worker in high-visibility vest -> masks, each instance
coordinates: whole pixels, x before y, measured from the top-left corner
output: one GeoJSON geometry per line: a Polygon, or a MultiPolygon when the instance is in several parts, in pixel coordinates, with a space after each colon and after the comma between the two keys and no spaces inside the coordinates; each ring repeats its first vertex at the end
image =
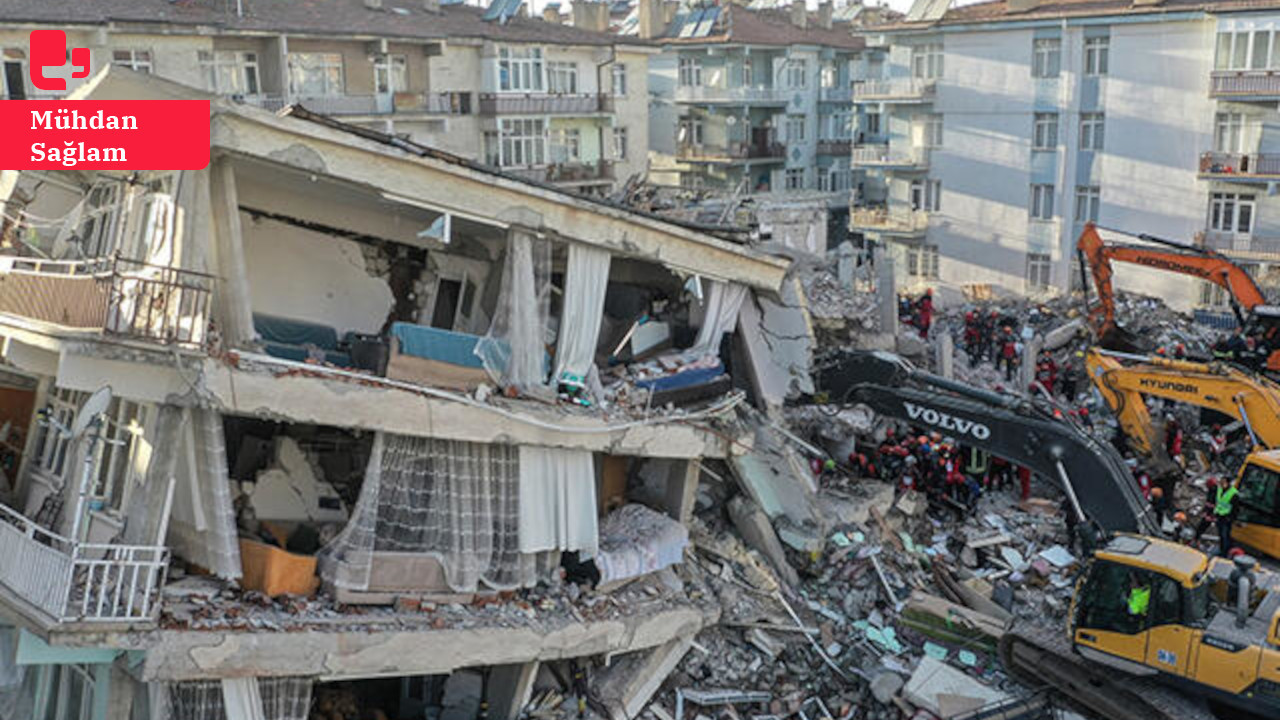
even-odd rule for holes
{"type": "Polygon", "coordinates": [[[1145,617],[1149,608],[1151,591],[1149,585],[1144,585],[1137,576],[1131,575],[1130,580],[1130,588],[1127,600],[1128,611],[1131,616],[1138,617],[1145,617]]]}
{"type": "Polygon", "coordinates": [[[1231,546],[1231,530],[1235,514],[1234,499],[1238,493],[1238,486],[1224,482],[1218,485],[1215,497],[1214,510],[1216,525],[1219,537],[1219,544],[1218,555],[1226,558],[1231,546]]]}

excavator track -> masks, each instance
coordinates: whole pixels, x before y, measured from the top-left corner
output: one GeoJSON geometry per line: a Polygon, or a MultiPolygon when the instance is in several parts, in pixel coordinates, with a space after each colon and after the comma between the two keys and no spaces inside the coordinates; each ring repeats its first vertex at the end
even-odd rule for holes
{"type": "Polygon", "coordinates": [[[1000,658],[1007,672],[1022,683],[1032,687],[1048,685],[1082,709],[1109,720],[1213,720],[1214,716],[1201,704],[1147,679],[1128,676],[1106,667],[1094,664],[1075,654],[1064,640],[1049,633],[1018,631],[1010,631],[1001,638],[999,649],[1000,658]]]}

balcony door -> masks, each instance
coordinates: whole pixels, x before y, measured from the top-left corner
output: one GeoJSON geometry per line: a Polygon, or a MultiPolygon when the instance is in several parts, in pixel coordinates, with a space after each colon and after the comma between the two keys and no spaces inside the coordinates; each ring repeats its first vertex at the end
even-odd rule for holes
{"type": "Polygon", "coordinates": [[[1232,250],[1248,250],[1256,215],[1256,200],[1253,194],[1223,193],[1212,193],[1209,214],[1209,230],[1228,241],[1232,250]]]}
{"type": "Polygon", "coordinates": [[[394,108],[394,98],[396,93],[406,92],[408,88],[407,77],[407,58],[403,55],[379,55],[374,62],[374,83],[376,94],[376,103],[378,112],[383,113],[392,112],[394,108]]]}

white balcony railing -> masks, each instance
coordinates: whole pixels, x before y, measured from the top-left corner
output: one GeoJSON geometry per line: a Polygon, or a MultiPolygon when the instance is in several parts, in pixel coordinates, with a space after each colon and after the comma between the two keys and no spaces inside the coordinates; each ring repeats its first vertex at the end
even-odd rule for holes
{"type": "Polygon", "coordinates": [[[51,532],[6,506],[0,504],[0,584],[55,622],[124,623],[149,623],[156,619],[159,609],[159,598],[168,566],[169,553],[166,547],[78,543],[51,532]]]}
{"type": "Polygon", "coordinates": [[[1268,70],[1228,70],[1224,71],[1212,71],[1211,76],[1210,96],[1220,98],[1236,98],[1247,99],[1251,98],[1266,99],[1280,97],[1280,71],[1268,70]]]}
{"type": "Polygon", "coordinates": [[[837,102],[848,103],[852,102],[853,96],[852,87],[848,85],[843,86],[829,87],[820,88],[820,100],[824,102],[837,102]]]}
{"type": "Polygon", "coordinates": [[[918,210],[914,211],[890,211],[884,208],[858,208],[853,210],[850,225],[855,228],[879,232],[906,234],[922,233],[927,230],[929,219],[927,212],[918,210]]]}
{"type": "Polygon", "coordinates": [[[787,103],[796,91],[783,88],[769,87],[735,87],[731,88],[708,86],[681,86],[676,88],[675,98],[677,102],[746,102],[787,103]]]}
{"type": "Polygon", "coordinates": [[[296,103],[314,112],[327,115],[380,115],[397,113],[470,114],[470,99],[467,93],[434,92],[430,93],[398,93],[392,94],[295,97],[291,98],[274,95],[258,95],[236,96],[234,100],[275,112],[288,105],[296,103]]]}
{"type": "Polygon", "coordinates": [[[900,78],[896,79],[854,82],[853,88],[853,97],[855,101],[921,101],[933,96],[935,89],[935,81],[915,78],[900,78]]]}
{"type": "Polygon", "coordinates": [[[927,152],[920,148],[913,148],[905,152],[885,144],[855,146],[852,151],[851,162],[856,166],[911,168],[921,168],[927,165],[927,152]]]}

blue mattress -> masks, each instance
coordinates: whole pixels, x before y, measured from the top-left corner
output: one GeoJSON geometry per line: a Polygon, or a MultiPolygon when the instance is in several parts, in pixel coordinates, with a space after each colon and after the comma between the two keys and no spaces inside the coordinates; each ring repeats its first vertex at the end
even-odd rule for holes
{"type": "Polygon", "coordinates": [[[399,341],[399,351],[404,354],[470,368],[484,368],[481,360],[474,352],[480,338],[478,336],[408,323],[393,323],[390,334],[399,341]]]}
{"type": "Polygon", "coordinates": [[[253,313],[254,328],[266,343],[273,344],[301,346],[311,344],[325,350],[337,350],[338,340],[336,332],[333,328],[319,323],[258,313],[253,313]]]}
{"type": "Polygon", "coordinates": [[[682,371],[668,376],[637,381],[636,386],[656,391],[664,391],[696,386],[713,380],[724,374],[724,369],[720,363],[715,366],[682,371]]]}

